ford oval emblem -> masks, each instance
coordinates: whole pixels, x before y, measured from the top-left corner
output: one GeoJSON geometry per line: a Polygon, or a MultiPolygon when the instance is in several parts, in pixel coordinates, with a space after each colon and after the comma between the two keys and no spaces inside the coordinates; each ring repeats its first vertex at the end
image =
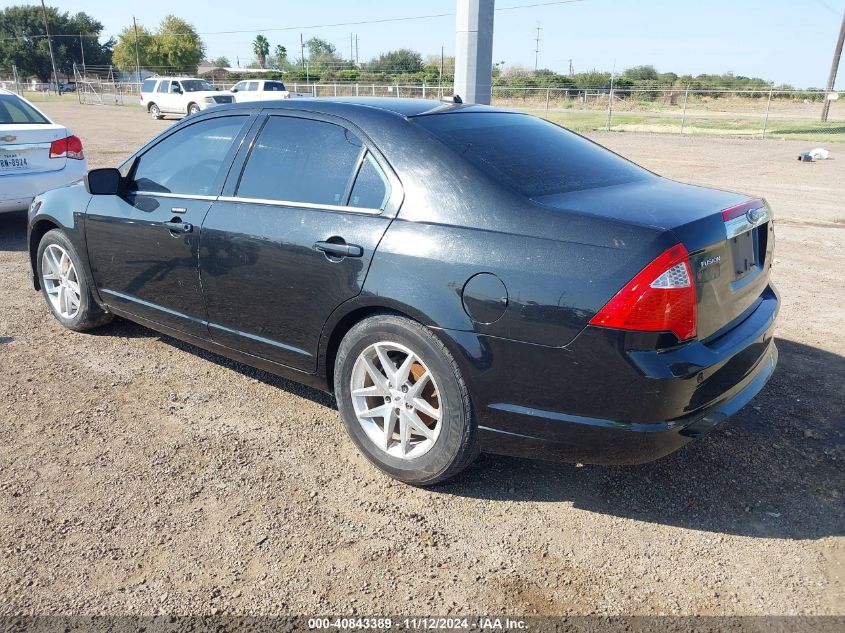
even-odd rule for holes
{"type": "Polygon", "coordinates": [[[764,208],[760,207],[762,208],[750,209],[746,214],[746,218],[751,225],[755,224],[763,217],[764,213],[764,208]]]}

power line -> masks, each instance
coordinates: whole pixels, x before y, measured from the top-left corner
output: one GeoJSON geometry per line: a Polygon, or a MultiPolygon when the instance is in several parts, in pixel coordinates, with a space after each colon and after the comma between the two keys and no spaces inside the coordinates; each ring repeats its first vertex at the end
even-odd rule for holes
{"type": "MultiPolygon", "coordinates": [[[[447,17],[454,17],[455,12],[398,17],[335,23],[319,24],[300,26],[238,30],[207,32],[202,32],[198,35],[218,35],[263,32],[274,32],[317,29],[347,26],[353,26],[433,19],[447,17]]],[[[506,7],[497,7],[495,11],[506,11],[583,2],[586,0],[557,0],[553,1],[518,5],[506,7]]]]}

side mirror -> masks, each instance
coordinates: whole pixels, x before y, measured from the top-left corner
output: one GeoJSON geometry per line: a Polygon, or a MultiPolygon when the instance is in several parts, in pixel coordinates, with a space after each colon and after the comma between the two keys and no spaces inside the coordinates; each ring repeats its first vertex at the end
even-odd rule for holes
{"type": "Polygon", "coordinates": [[[120,171],[114,168],[101,168],[88,171],[83,180],[88,193],[94,195],[117,195],[120,190],[122,177],[120,171]]]}

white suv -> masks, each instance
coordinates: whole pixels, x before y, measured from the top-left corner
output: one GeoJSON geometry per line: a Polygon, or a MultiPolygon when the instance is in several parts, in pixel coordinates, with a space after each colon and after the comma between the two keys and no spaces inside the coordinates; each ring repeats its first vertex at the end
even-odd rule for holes
{"type": "Polygon", "coordinates": [[[219,92],[214,86],[205,80],[194,78],[155,77],[145,80],[141,88],[140,103],[154,119],[160,119],[166,114],[190,115],[212,106],[222,104],[231,103],[235,100],[231,94],[219,92]]]}

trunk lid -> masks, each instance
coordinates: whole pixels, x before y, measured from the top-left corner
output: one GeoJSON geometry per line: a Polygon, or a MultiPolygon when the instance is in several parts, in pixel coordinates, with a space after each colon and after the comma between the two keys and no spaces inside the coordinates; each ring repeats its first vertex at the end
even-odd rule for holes
{"type": "Polygon", "coordinates": [[[768,284],[774,240],[771,211],[765,201],[740,194],[684,184],[658,177],[649,176],[645,179],[614,186],[570,192],[537,198],[536,202],[557,208],[672,232],[690,253],[689,263],[693,273],[697,294],[697,337],[703,340],[717,335],[731,327],[757,303],[768,284]]]}
{"type": "Polygon", "coordinates": [[[7,175],[15,175],[55,171],[64,168],[67,159],[63,157],[59,158],[50,158],[50,147],[52,142],[69,136],[68,130],[63,126],[56,124],[28,124],[0,124],[0,177],[7,175]]]}

